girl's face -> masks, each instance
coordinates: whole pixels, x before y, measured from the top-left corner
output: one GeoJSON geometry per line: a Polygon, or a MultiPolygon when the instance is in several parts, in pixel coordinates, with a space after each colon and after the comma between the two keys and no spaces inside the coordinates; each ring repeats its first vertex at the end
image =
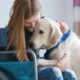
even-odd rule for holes
{"type": "Polygon", "coordinates": [[[33,16],[28,19],[26,19],[24,25],[27,30],[32,31],[33,31],[33,30],[39,21],[40,21],[41,15],[40,14],[42,13],[39,13],[33,16]]]}

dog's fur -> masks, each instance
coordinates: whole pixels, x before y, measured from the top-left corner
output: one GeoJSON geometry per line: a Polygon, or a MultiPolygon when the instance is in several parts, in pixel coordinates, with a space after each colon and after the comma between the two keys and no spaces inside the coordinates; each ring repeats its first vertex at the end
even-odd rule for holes
{"type": "MultiPolygon", "coordinates": [[[[51,47],[56,45],[63,35],[60,29],[60,24],[52,20],[45,18],[43,20],[42,18],[40,22],[37,26],[36,28],[35,26],[35,30],[33,35],[31,39],[31,41],[34,45],[33,48],[37,49],[42,47],[43,48],[51,48],[51,47]]],[[[79,78],[80,78],[79,76],[80,74],[80,41],[78,37],[74,34],[75,33],[71,31],[71,32],[70,36],[66,39],[66,41],[60,44],[58,48],[54,49],[51,53],[50,52],[49,59],[54,61],[54,62],[54,64],[58,61],[63,57],[65,53],[68,55],[69,61],[69,67],[67,68],[71,67],[76,73],[79,78]]],[[[47,65],[49,63],[51,64],[52,63],[53,63],[53,62],[49,62],[49,61],[47,59],[48,63],[47,64],[44,60],[39,60],[39,64],[45,64],[47,65]]]]}

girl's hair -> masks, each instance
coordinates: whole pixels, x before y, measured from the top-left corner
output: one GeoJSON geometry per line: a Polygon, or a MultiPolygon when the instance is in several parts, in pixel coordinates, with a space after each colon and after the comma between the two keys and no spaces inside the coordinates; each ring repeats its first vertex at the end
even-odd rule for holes
{"type": "Polygon", "coordinates": [[[25,19],[27,19],[34,15],[35,15],[41,10],[41,6],[39,0],[15,0],[13,6],[11,10],[11,14],[10,19],[8,24],[9,32],[9,42],[7,48],[13,47],[17,50],[18,50],[17,54],[21,54],[19,53],[20,51],[23,55],[24,52],[26,55],[26,50],[25,35],[25,30],[24,23],[25,19]]]}

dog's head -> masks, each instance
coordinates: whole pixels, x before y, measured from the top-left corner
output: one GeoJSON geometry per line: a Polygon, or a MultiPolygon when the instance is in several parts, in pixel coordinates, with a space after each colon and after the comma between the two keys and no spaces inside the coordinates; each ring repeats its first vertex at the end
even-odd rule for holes
{"type": "Polygon", "coordinates": [[[60,24],[56,22],[46,18],[44,18],[40,20],[39,24],[35,27],[33,35],[30,41],[30,47],[35,48],[33,49],[44,48],[49,48],[53,45],[54,46],[59,40],[62,36],[62,33],[60,29],[60,24]]]}

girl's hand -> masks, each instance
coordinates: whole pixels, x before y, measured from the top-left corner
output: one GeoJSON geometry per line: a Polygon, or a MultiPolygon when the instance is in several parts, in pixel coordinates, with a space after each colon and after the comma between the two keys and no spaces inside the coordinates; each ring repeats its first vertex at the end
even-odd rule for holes
{"type": "Polygon", "coordinates": [[[64,34],[69,30],[69,27],[65,22],[57,20],[57,21],[60,25],[61,32],[64,34]]]}
{"type": "Polygon", "coordinates": [[[28,56],[27,58],[27,53],[23,53],[19,50],[18,52],[17,50],[17,59],[22,62],[25,61],[29,61],[28,56]]]}
{"type": "Polygon", "coordinates": [[[69,62],[69,60],[67,54],[65,54],[57,64],[57,68],[58,67],[62,70],[60,71],[65,71],[67,69],[69,62]]]}

